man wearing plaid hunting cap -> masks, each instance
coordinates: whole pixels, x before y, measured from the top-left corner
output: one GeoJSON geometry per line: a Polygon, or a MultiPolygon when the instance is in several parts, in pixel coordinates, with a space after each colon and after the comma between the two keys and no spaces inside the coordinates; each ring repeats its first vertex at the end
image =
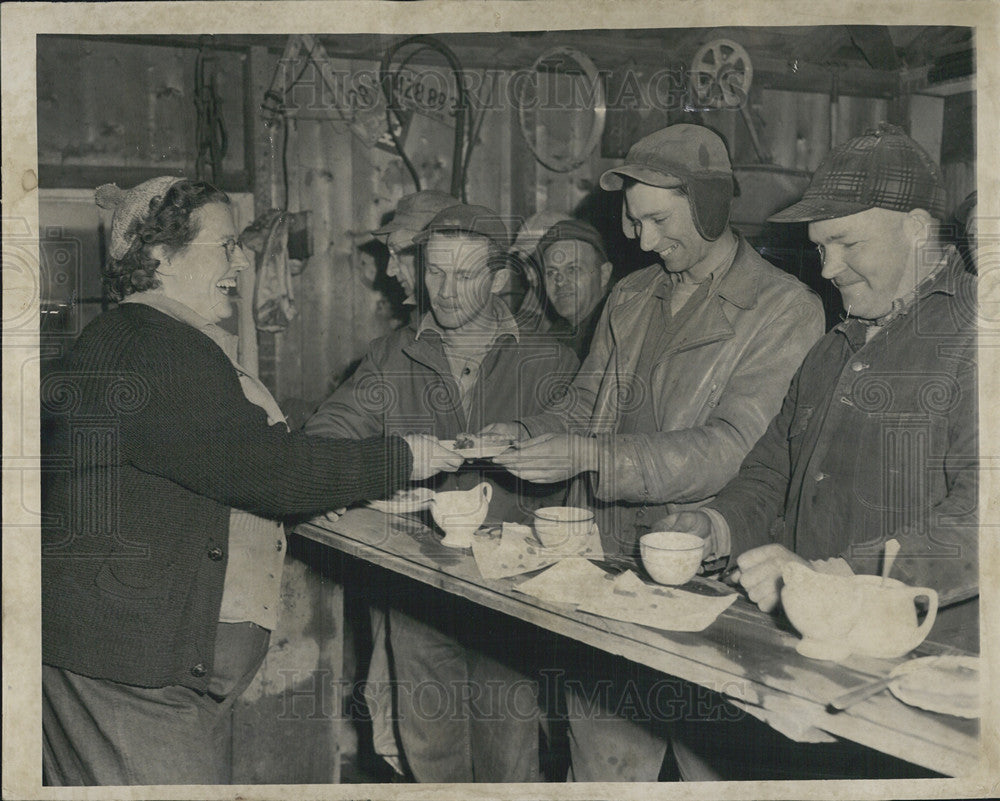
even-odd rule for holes
{"type": "MultiPolygon", "coordinates": [[[[498,295],[506,279],[509,232],[501,216],[487,207],[452,203],[434,216],[414,241],[422,248],[423,281],[431,308],[413,323],[374,341],[353,376],[323,403],[306,426],[307,433],[363,439],[378,431],[400,432],[413,429],[450,441],[493,422],[542,411],[546,387],[556,392],[575,375],[579,363],[572,351],[545,335],[523,338],[514,318],[498,295]]],[[[382,584],[389,602],[387,636],[394,683],[392,700],[403,759],[418,782],[533,781],[539,778],[537,687],[529,678],[532,633],[508,617],[477,612],[472,620],[469,609],[403,582],[382,584]]],[[[524,487],[505,471],[477,461],[459,470],[452,481],[430,484],[435,491],[469,490],[486,480],[493,486],[487,522],[528,522],[533,508],[558,502],[551,487],[524,487]]],[[[379,753],[389,757],[384,743],[378,743],[379,753]]]]}
{"type": "MultiPolygon", "coordinates": [[[[704,509],[670,516],[660,526],[698,532],[729,558],[750,598],[767,612],[779,604],[782,569],[789,563],[804,563],[819,571],[845,574],[879,574],[886,542],[894,538],[901,546],[891,577],[936,591],[940,605],[930,639],[965,650],[978,650],[976,287],[954,248],[941,242],[937,228],[945,212],[945,194],[939,168],[921,147],[896,126],[883,125],[836,148],[822,161],[801,201],[771,218],[779,222],[808,222],[810,236],[820,250],[823,273],[842,293],[847,318],[819,341],[807,355],[778,414],[743,463],[739,473],[704,509]]],[[[733,754],[719,742],[768,742],[741,726],[700,726],[700,737],[676,742],[675,752],[694,778],[751,778],[733,773],[733,754]]],[[[833,746],[813,750],[813,757],[776,760],[798,766],[795,772],[754,774],[752,778],[810,778],[859,777],[859,763],[833,746]]],[[[869,771],[864,778],[887,778],[903,774],[869,771]]]]}
{"type": "MultiPolygon", "coordinates": [[[[584,363],[565,402],[541,415],[523,417],[510,429],[526,439],[494,460],[525,480],[543,483],[572,478],[568,505],[593,507],[605,552],[637,561],[639,536],[655,530],[652,522],[678,506],[700,507],[738,472],[741,461],[778,409],[792,375],[824,328],[820,301],[799,281],[765,261],[729,225],[729,210],[735,184],[724,140],[703,125],[678,124],[656,131],[633,144],[623,163],[600,176],[602,189],[621,192],[624,231],[661,262],[630,273],[611,290],[584,363]]],[[[566,693],[570,712],[573,778],[580,781],[656,780],[667,746],[663,734],[614,712],[628,705],[612,701],[600,715],[587,714],[587,691],[566,693]]],[[[579,679],[592,689],[615,668],[587,654],[574,664],[600,666],[579,679]]]]}

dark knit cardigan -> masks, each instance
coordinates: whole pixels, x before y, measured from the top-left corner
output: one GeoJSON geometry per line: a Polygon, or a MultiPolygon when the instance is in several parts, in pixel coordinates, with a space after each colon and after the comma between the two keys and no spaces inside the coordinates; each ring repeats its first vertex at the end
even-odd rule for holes
{"type": "Polygon", "coordinates": [[[219,347],[203,333],[144,304],[125,304],[88,324],[62,368],[48,375],[42,382],[43,460],[42,610],[43,662],[85,675],[146,687],[180,684],[204,691],[212,670],[214,642],[227,563],[230,507],[272,518],[313,515],[363,499],[386,497],[406,482],[413,467],[408,445],[399,437],[346,441],[289,433],[283,425],[268,426],[265,411],[245,399],[235,369],[219,347]]]}

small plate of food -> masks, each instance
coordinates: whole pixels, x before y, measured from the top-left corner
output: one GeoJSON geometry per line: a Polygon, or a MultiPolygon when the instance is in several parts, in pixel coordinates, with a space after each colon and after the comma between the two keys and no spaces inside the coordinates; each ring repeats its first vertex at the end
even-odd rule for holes
{"type": "Polygon", "coordinates": [[[427,508],[435,495],[434,491],[426,487],[417,487],[399,490],[390,498],[382,500],[374,500],[367,503],[367,507],[389,514],[403,514],[421,511],[427,508]]]}
{"type": "Polygon", "coordinates": [[[981,715],[979,658],[973,656],[943,655],[918,658],[899,665],[892,672],[893,681],[889,684],[890,691],[904,703],[931,711],[967,718],[977,718],[981,715]]]}
{"type": "Polygon", "coordinates": [[[464,433],[460,433],[454,440],[441,440],[440,444],[447,449],[452,450],[468,459],[489,459],[504,453],[515,443],[514,439],[507,437],[487,434],[478,436],[464,433]]]}

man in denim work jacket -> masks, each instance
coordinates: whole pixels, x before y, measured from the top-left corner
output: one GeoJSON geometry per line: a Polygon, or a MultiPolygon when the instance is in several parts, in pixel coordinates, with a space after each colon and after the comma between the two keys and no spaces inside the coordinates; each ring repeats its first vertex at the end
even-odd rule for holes
{"type": "MultiPolygon", "coordinates": [[[[884,124],[832,151],[818,169],[802,201],[772,218],[776,222],[809,222],[809,236],[820,250],[824,274],[841,292],[848,316],[813,347],[796,375],[781,410],[745,460],[738,475],[702,510],[669,515],[662,526],[691,531],[706,538],[705,554],[727,554],[751,600],[768,612],[779,604],[782,567],[798,561],[824,572],[878,574],[885,542],[893,537],[902,545],[891,574],[906,583],[936,589],[941,606],[929,639],[968,650],[978,649],[978,443],[976,355],[976,284],[953,247],[941,243],[937,227],[945,212],[945,193],[939,168],[922,148],[895,126],[884,124]]],[[[740,740],[741,761],[765,746],[745,733],[748,722],[735,727],[698,726],[698,742],[674,743],[683,776],[697,780],[737,778],[728,744],[740,740]]],[[[767,758],[796,772],[753,778],[791,778],[857,775],[859,765],[840,754],[845,748],[828,744],[806,759],[767,758]]],[[[799,746],[785,740],[784,753],[799,746]]]]}

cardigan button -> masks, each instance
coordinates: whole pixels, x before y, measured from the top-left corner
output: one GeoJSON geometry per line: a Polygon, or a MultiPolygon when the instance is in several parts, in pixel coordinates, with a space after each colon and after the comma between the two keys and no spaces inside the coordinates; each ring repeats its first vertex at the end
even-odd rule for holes
{"type": "Polygon", "coordinates": [[[283,543],[280,539],[275,542],[275,548],[277,552],[281,552],[283,549],[283,543]]]}
{"type": "Polygon", "coordinates": [[[207,669],[203,663],[198,663],[190,669],[191,675],[197,678],[201,678],[207,675],[207,669]]]}
{"type": "Polygon", "coordinates": [[[207,552],[208,557],[213,561],[220,561],[223,557],[223,550],[218,547],[211,547],[207,552]]]}

